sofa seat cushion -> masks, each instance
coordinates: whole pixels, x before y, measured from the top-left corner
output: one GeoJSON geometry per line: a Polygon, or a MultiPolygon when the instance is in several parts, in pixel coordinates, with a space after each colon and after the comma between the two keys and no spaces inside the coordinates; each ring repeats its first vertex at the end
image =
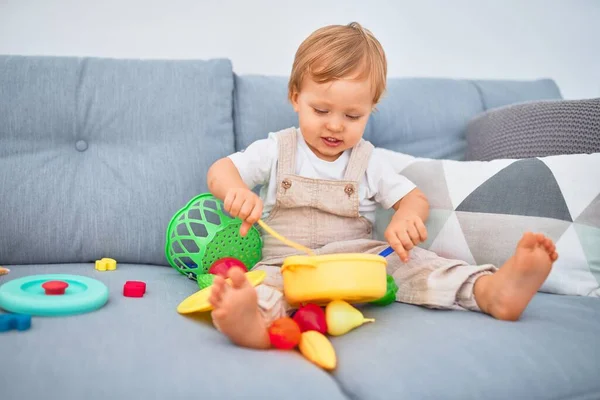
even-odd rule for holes
{"type": "Polygon", "coordinates": [[[375,322],[361,327],[335,340],[334,344],[339,355],[339,367],[335,376],[345,391],[357,399],[441,399],[450,400],[483,399],[490,400],[521,399],[600,399],[600,391],[600,299],[586,297],[572,297],[540,293],[535,296],[519,322],[507,322],[496,320],[484,314],[466,311],[443,311],[396,303],[388,307],[362,309],[364,316],[375,318],[375,322]]]}
{"type": "Polygon", "coordinates": [[[108,304],[95,312],[69,317],[33,317],[31,329],[23,332],[11,331],[0,334],[0,399],[28,400],[47,398],[59,398],[63,400],[196,399],[306,399],[313,398],[346,399],[332,376],[307,361],[297,352],[247,350],[234,346],[211,325],[209,318],[182,316],[176,312],[177,304],[197,290],[195,283],[168,267],[126,264],[118,264],[116,271],[96,272],[92,264],[10,266],[10,274],[0,277],[0,285],[15,278],[38,274],[63,273],[81,275],[97,279],[106,284],[110,292],[108,304]],[[147,290],[144,298],[130,298],[122,296],[123,284],[130,279],[146,281],[147,290]]]}

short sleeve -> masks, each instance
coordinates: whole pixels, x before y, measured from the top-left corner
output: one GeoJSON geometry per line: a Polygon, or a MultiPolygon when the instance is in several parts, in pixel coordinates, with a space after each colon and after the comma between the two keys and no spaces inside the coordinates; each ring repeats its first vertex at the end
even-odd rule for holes
{"type": "Polygon", "coordinates": [[[255,188],[256,186],[266,184],[269,180],[271,172],[277,158],[278,146],[276,138],[272,134],[269,138],[256,141],[251,144],[245,149],[230,155],[228,157],[237,168],[244,183],[251,189],[255,188]]]}
{"type": "Polygon", "coordinates": [[[416,185],[406,177],[394,171],[387,158],[381,157],[371,157],[366,173],[369,197],[373,199],[385,209],[388,209],[414,189],[416,188],[416,185]]]}

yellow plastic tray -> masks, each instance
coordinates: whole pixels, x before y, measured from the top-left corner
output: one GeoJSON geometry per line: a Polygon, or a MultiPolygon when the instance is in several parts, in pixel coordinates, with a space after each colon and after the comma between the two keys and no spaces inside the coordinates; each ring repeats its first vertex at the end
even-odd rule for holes
{"type": "Polygon", "coordinates": [[[339,254],[312,256],[291,256],[286,258],[282,267],[282,272],[284,284],[284,293],[287,301],[293,305],[310,302],[321,305],[325,305],[334,300],[343,300],[350,303],[358,303],[374,301],[384,296],[387,290],[386,271],[387,261],[383,256],[358,253],[339,254]]]}

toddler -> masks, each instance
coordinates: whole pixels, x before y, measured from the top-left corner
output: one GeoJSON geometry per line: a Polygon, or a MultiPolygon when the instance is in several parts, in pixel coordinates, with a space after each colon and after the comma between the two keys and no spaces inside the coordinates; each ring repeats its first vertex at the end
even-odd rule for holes
{"type": "MultiPolygon", "coordinates": [[[[390,245],[396,251],[387,258],[387,271],[398,283],[397,301],[431,308],[469,310],[486,313],[501,320],[517,320],[548,275],[557,256],[554,244],[542,234],[526,233],[516,246],[515,254],[500,268],[490,265],[469,265],[463,261],[446,259],[416,246],[427,239],[426,220],[430,209],[425,195],[406,178],[394,172],[385,160],[372,156],[373,146],[362,138],[369,116],[385,90],[387,69],[385,54],[378,40],[358,23],[323,27],[309,36],[297,50],[288,87],[290,101],[299,118],[299,126],[277,132],[253,143],[245,150],[219,160],[212,165],[207,176],[209,191],[224,202],[225,209],[233,216],[242,219],[241,234],[246,235],[250,227],[261,218],[282,235],[313,250],[315,254],[352,253],[378,253],[390,245]],[[386,242],[371,239],[377,204],[387,209],[391,207],[395,212],[385,232],[386,242]],[[250,190],[262,184],[260,196],[250,190]]],[[[210,301],[214,308],[212,314],[215,326],[239,346],[262,349],[271,347],[267,328],[274,319],[286,316],[291,310],[283,295],[283,283],[280,268],[285,258],[298,252],[263,232],[263,259],[253,268],[268,272],[265,281],[255,288],[247,280],[242,269],[230,269],[231,286],[221,277],[215,278],[210,301]]]]}

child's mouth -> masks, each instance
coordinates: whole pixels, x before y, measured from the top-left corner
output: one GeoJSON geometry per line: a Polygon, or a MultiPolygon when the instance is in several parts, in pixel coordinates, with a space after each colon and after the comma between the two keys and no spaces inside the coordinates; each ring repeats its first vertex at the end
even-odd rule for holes
{"type": "Polygon", "coordinates": [[[344,141],[329,137],[323,137],[321,138],[324,144],[329,147],[337,147],[343,143],[343,142],[344,141]]]}

